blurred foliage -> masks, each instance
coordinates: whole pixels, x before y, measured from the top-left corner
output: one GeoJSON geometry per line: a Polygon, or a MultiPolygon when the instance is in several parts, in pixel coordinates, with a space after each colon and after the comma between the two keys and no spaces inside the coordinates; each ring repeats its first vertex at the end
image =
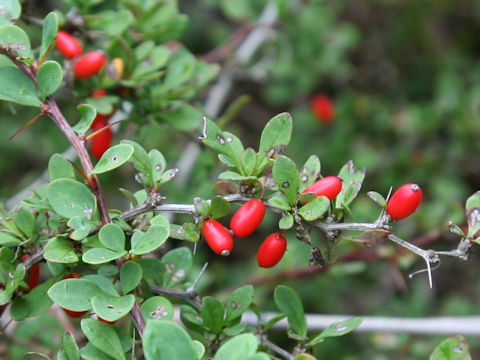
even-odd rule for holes
{"type": "MultiPolygon", "coordinates": [[[[375,190],[386,196],[390,187],[396,188],[407,181],[421,184],[425,196],[423,204],[413,217],[393,226],[401,237],[412,239],[435,230],[442,231],[441,239],[432,247],[450,249],[456,244],[446,231],[448,221],[464,224],[464,204],[467,197],[480,187],[480,73],[479,56],[480,4],[475,1],[432,0],[412,1],[388,0],[323,1],[277,0],[280,12],[276,27],[248,65],[235,70],[238,77],[227,104],[246,94],[252,99],[226,127],[240,136],[245,144],[256,144],[265,122],[280,111],[291,111],[294,120],[293,139],[286,154],[302,163],[312,152],[320,157],[323,175],[337,174],[343,164],[350,159],[368,171],[361,194],[353,206],[356,221],[374,221],[380,209],[365,197],[366,191],[375,190]],[[335,123],[326,126],[316,120],[309,106],[310,97],[318,92],[333,98],[336,110],[335,123]]],[[[338,264],[311,277],[285,282],[297,290],[308,312],[395,316],[471,315],[476,313],[476,301],[480,295],[480,285],[476,271],[478,255],[474,254],[467,264],[447,259],[434,274],[434,290],[429,290],[424,274],[409,280],[406,274],[424,265],[409,254],[398,258],[398,263],[383,261],[338,264]]],[[[4,155],[0,164],[0,197],[5,200],[37,178],[46,167],[50,154],[64,151],[68,145],[48,118],[41,119],[9,143],[5,140],[36,113],[31,109],[1,102],[0,107],[0,150],[4,155]]],[[[169,39],[156,38],[160,42],[180,39],[193,54],[200,58],[225,42],[238,28],[250,28],[267,1],[245,0],[179,1],[180,11],[188,16],[175,19],[179,34],[169,39]]],[[[200,114],[205,92],[196,97],[188,91],[154,99],[155,94],[145,94],[139,86],[130,96],[141,103],[120,126],[116,139],[131,138],[149,148],[158,148],[165,156],[169,166],[173,166],[187,143],[200,133],[197,125],[176,126],[163,115],[184,100],[194,104],[200,114]]],[[[216,293],[224,291],[256,276],[266,276],[307,266],[308,248],[289,235],[288,253],[274,270],[257,269],[253,255],[261,240],[277,225],[278,215],[269,214],[255,235],[241,241],[231,259],[212,258],[201,242],[196,256],[195,267],[207,259],[210,263],[208,274],[200,282],[199,293],[216,293]]],[[[317,357],[331,359],[424,359],[444,337],[424,337],[401,334],[373,334],[355,333],[318,346],[317,357]]],[[[221,169],[213,151],[202,151],[191,177],[183,187],[174,182],[165,186],[168,202],[192,202],[193,196],[212,197],[211,187],[221,169]]],[[[89,84],[72,94],[60,91],[56,96],[62,110],[73,119],[77,97],[84,97],[99,84],[89,84]]],[[[129,181],[134,191],[133,172],[124,169],[101,180],[108,193],[129,181]]],[[[257,288],[255,301],[274,311],[273,282],[257,288]]],[[[85,40],[103,44],[94,31],[99,24],[93,17],[84,19],[93,32],[84,34],[82,28],[67,20],[66,27],[82,35],[85,40]]],[[[56,329],[50,315],[43,315],[29,325],[17,328],[21,338],[29,340],[36,323],[56,329]]],[[[44,16],[53,4],[26,1],[27,16],[44,16]]],[[[72,1],[81,12],[102,11],[101,1],[72,1]]],[[[39,45],[39,28],[25,17],[19,23],[39,45]]],[[[122,50],[122,39],[104,46],[109,55],[128,57],[122,50]]],[[[473,354],[480,353],[480,341],[467,335],[473,354]]],[[[372,251],[391,253],[395,248],[389,244],[379,244],[372,251]]],[[[11,359],[16,358],[25,344],[17,344],[11,348],[11,359]]],[[[359,245],[349,243],[340,249],[341,254],[358,249],[359,245]]],[[[40,332],[42,339],[37,342],[49,347],[50,335],[40,332]]],[[[108,201],[119,207],[125,206],[127,200],[112,198],[108,201]]],[[[113,26],[103,30],[110,34],[122,31],[113,26]]],[[[62,4],[59,9],[66,14],[71,5],[62,4]]],[[[289,339],[271,339],[281,344],[289,339]]],[[[217,60],[225,67],[228,59],[217,60]]]]}

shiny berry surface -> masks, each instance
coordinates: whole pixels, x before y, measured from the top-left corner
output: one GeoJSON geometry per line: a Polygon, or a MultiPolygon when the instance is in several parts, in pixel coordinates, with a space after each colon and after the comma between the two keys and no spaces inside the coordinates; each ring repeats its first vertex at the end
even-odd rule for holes
{"type": "MultiPolygon", "coordinates": [[[[71,317],[76,318],[78,318],[84,316],[87,312],[88,311],[83,311],[79,312],[66,309],[63,309],[65,313],[71,317]]],[[[81,278],[81,276],[77,274],[70,274],[65,276],[62,278],[64,279],[76,278],[75,279],[81,278]]]]}
{"type": "Polygon", "coordinates": [[[57,35],[56,46],[59,51],[65,58],[72,59],[79,56],[83,54],[83,48],[79,41],[75,37],[68,33],[64,31],[60,30],[57,35]]]}
{"type": "Polygon", "coordinates": [[[405,218],[412,214],[418,207],[420,205],[423,195],[421,188],[416,184],[409,183],[403,185],[395,191],[390,199],[387,204],[387,211],[390,216],[395,220],[400,220],[405,218]]]}
{"type": "Polygon", "coordinates": [[[335,110],[334,105],[330,98],[323,94],[318,94],[313,96],[311,100],[311,109],[318,121],[324,124],[329,124],[333,122],[335,117],[335,110]]]}
{"type": "Polygon", "coordinates": [[[258,199],[251,199],[240,207],[234,215],[231,220],[230,224],[230,228],[234,233],[235,236],[240,237],[244,237],[248,236],[254,232],[258,227],[261,223],[265,215],[266,207],[264,203],[258,199]]]}
{"type": "Polygon", "coordinates": [[[285,237],[280,233],[273,233],[266,238],[261,245],[257,253],[257,261],[260,267],[269,268],[275,266],[282,258],[285,253],[287,246],[287,241],[285,237]]]}
{"type": "MultiPolygon", "coordinates": [[[[27,293],[34,289],[39,284],[40,280],[40,264],[36,262],[28,271],[28,279],[26,282],[29,287],[29,289],[23,292],[27,293]]],[[[28,256],[30,255],[26,254],[21,257],[21,261],[25,261],[30,257],[28,256]]]]}
{"type": "Polygon", "coordinates": [[[97,74],[101,69],[105,63],[106,59],[104,54],[99,51],[94,51],[86,54],[80,58],[75,63],[73,68],[76,79],[83,79],[88,78],[97,74]]]}
{"type": "Polygon", "coordinates": [[[104,319],[97,315],[97,319],[102,322],[107,323],[107,324],[112,325],[116,323],[116,321],[109,321],[104,319]]]}
{"type": "Polygon", "coordinates": [[[233,239],[230,233],[222,224],[217,221],[212,219],[207,219],[202,228],[202,232],[210,248],[216,253],[220,255],[226,256],[230,254],[233,248],[233,239]]]}
{"type": "MultiPolygon", "coordinates": [[[[100,159],[104,152],[111,146],[113,138],[113,133],[110,127],[95,136],[91,140],[91,153],[95,158],[100,159]]],[[[92,125],[92,131],[97,131],[108,125],[108,124],[101,119],[97,119],[98,114],[92,125]]]]}
{"type": "Polygon", "coordinates": [[[313,193],[317,196],[326,196],[329,200],[333,200],[340,192],[342,188],[342,180],[335,176],[327,176],[315,182],[302,191],[305,193],[313,193]]]}

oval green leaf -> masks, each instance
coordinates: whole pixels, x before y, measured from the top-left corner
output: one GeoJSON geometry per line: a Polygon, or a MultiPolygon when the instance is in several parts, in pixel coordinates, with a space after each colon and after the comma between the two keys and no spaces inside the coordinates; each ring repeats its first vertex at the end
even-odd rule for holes
{"type": "Polygon", "coordinates": [[[127,294],[138,286],[142,278],[143,274],[142,267],[137,263],[132,261],[128,261],[122,265],[120,272],[120,280],[123,293],[127,294]]]}
{"type": "Polygon", "coordinates": [[[21,70],[14,66],[7,65],[0,67],[0,90],[0,100],[3,100],[17,103],[21,105],[37,107],[41,105],[42,103],[38,97],[36,87],[33,81],[24,73],[21,70]]]}
{"type": "Polygon", "coordinates": [[[107,172],[115,169],[119,167],[129,160],[132,156],[134,152],[133,146],[126,144],[118,144],[108,149],[102,156],[94,168],[91,173],[94,174],[99,174],[107,172]]]}
{"type": "Polygon", "coordinates": [[[241,334],[234,337],[223,344],[218,350],[214,357],[214,360],[243,360],[247,359],[255,354],[258,346],[258,341],[254,334],[249,333],[241,334]]]}
{"type": "Polygon", "coordinates": [[[44,100],[50,95],[54,93],[61,86],[63,79],[63,75],[61,66],[55,61],[45,61],[39,68],[37,72],[37,78],[38,86],[44,100]]]}
{"type": "Polygon", "coordinates": [[[124,251],[115,251],[107,249],[101,248],[94,248],[90,249],[83,254],[82,259],[85,262],[91,264],[101,264],[106,263],[121,257],[127,254],[127,251],[123,250],[124,251]]]}
{"type": "Polygon", "coordinates": [[[103,319],[110,321],[115,321],[119,319],[128,314],[133,307],[135,301],[135,297],[131,294],[119,297],[108,296],[104,294],[96,295],[92,300],[92,306],[95,313],[103,319]]]}
{"type": "Polygon", "coordinates": [[[319,218],[325,214],[328,210],[330,206],[330,202],[328,198],[324,196],[320,196],[309,202],[300,208],[297,212],[307,221],[313,221],[319,218]]]}
{"type": "Polygon", "coordinates": [[[91,299],[101,292],[101,289],[92,281],[85,279],[64,279],[53,285],[47,292],[49,297],[56,303],[63,308],[74,311],[85,311],[91,309],[91,299]]]}
{"type": "Polygon", "coordinates": [[[76,216],[91,216],[96,208],[96,201],[94,195],[87,186],[77,181],[69,179],[57,179],[49,184],[47,189],[48,195],[48,199],[54,211],[63,217],[68,218],[76,216]]]}
{"type": "Polygon", "coordinates": [[[5,44],[10,48],[15,50],[20,57],[32,57],[32,53],[29,36],[19,27],[14,25],[4,25],[0,27],[0,44],[5,44]]]}
{"type": "Polygon", "coordinates": [[[276,287],[274,294],[274,300],[281,312],[287,316],[289,324],[294,335],[302,337],[302,338],[306,336],[307,332],[307,326],[302,303],[298,295],[294,290],[289,287],[282,285],[276,287]]]}
{"type": "Polygon", "coordinates": [[[147,320],[169,320],[173,319],[174,313],[173,306],[169,300],[163,297],[159,296],[152,296],[141,305],[141,310],[143,317],[147,320]]]}
{"type": "Polygon", "coordinates": [[[43,24],[42,33],[42,37],[40,55],[41,60],[52,45],[57,35],[58,29],[58,15],[54,12],[50,12],[45,18],[43,24]]]}
{"type": "Polygon", "coordinates": [[[125,249],[125,235],[123,231],[119,225],[112,223],[104,225],[99,232],[99,239],[102,244],[107,248],[111,250],[117,251],[121,251],[125,249]]]}
{"type": "Polygon", "coordinates": [[[49,261],[55,263],[76,263],[79,259],[75,252],[74,245],[73,241],[63,238],[55,237],[50,239],[44,249],[44,258],[49,261]]]}
{"type": "Polygon", "coordinates": [[[81,329],[90,342],[97,348],[117,360],[126,360],[125,356],[119,336],[111,326],[103,322],[92,319],[83,319],[81,322],[81,329]]]}
{"type": "Polygon", "coordinates": [[[78,122],[73,128],[73,130],[79,134],[84,134],[90,129],[93,122],[97,114],[96,110],[92,105],[88,104],[81,104],[77,106],[77,110],[80,112],[81,116],[80,120],[78,122]]]}
{"type": "Polygon", "coordinates": [[[277,185],[280,191],[288,198],[289,204],[293,206],[297,200],[298,185],[299,177],[297,169],[295,164],[292,160],[285,156],[281,155],[276,158],[272,171],[272,174],[277,185]]]}
{"type": "Polygon", "coordinates": [[[60,178],[65,178],[75,180],[75,172],[72,164],[61,154],[55,153],[50,157],[48,165],[48,171],[50,182],[60,178]]]}

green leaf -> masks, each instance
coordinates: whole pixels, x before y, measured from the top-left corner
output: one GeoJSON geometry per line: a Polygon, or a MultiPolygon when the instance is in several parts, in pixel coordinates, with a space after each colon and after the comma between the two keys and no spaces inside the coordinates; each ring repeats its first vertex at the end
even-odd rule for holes
{"type": "Polygon", "coordinates": [[[315,155],[311,155],[305,163],[300,171],[299,176],[299,192],[302,192],[306,188],[312,184],[313,184],[320,174],[321,166],[319,158],[315,155]]]}
{"type": "Polygon", "coordinates": [[[355,198],[359,192],[361,188],[363,181],[365,177],[366,169],[359,170],[355,168],[353,163],[351,160],[344,165],[340,171],[338,176],[343,182],[342,188],[340,192],[336,198],[336,204],[335,208],[342,208],[347,207],[355,198]]]}
{"type": "Polygon", "coordinates": [[[205,349],[204,345],[200,342],[196,340],[194,340],[193,339],[192,344],[197,354],[196,360],[197,359],[202,359],[204,354],[205,354],[205,349]]]}
{"type": "Polygon", "coordinates": [[[67,223],[67,226],[75,230],[70,234],[70,238],[77,241],[85,239],[89,235],[91,230],[96,226],[96,222],[89,219],[85,216],[76,216],[69,219],[67,223]]]}
{"type": "Polygon", "coordinates": [[[236,324],[223,329],[223,333],[227,335],[228,336],[235,336],[243,332],[247,326],[247,324],[245,323],[236,323],[236,324]]]}
{"type": "Polygon", "coordinates": [[[94,195],[86,185],[74,180],[61,178],[63,179],[57,179],[49,184],[47,189],[48,193],[48,199],[53,209],[62,217],[69,218],[76,216],[89,216],[94,213],[96,206],[96,201],[94,195]]]}
{"type": "Polygon", "coordinates": [[[13,220],[16,227],[28,238],[32,238],[35,228],[35,216],[28,210],[24,208],[22,208],[18,213],[13,216],[13,220]]]}
{"type": "Polygon", "coordinates": [[[71,333],[65,332],[63,336],[62,342],[62,346],[65,353],[67,359],[70,360],[80,360],[80,352],[75,340],[75,339],[71,333]]]}
{"type": "Polygon", "coordinates": [[[249,333],[241,334],[234,337],[223,344],[218,350],[214,357],[214,360],[243,360],[248,359],[255,354],[258,346],[258,341],[254,334],[249,333]]]}
{"type": "Polygon", "coordinates": [[[190,268],[192,264],[192,254],[190,250],[186,247],[181,247],[172,250],[167,253],[162,257],[161,261],[165,266],[167,271],[164,275],[164,286],[168,287],[172,287],[186,279],[187,273],[190,268]]]}
{"type": "Polygon", "coordinates": [[[135,19],[131,12],[126,9],[114,11],[115,10],[107,10],[99,12],[94,15],[96,16],[88,17],[88,25],[93,29],[98,30],[105,33],[112,38],[120,35],[133,23],[135,19]]]}
{"type": "Polygon", "coordinates": [[[174,359],[197,360],[197,354],[191,339],[187,332],[178,324],[170,320],[152,320],[147,322],[143,337],[143,347],[145,356],[147,360],[170,360],[174,359]]]}
{"type": "Polygon", "coordinates": [[[226,308],[226,321],[229,322],[233,320],[240,318],[243,313],[248,310],[249,307],[253,300],[254,289],[252,285],[246,285],[235,290],[230,297],[227,303],[226,308]]]}
{"type": "Polygon", "coordinates": [[[141,306],[141,310],[143,317],[147,320],[161,320],[163,319],[168,320],[172,320],[174,315],[174,310],[173,306],[169,300],[163,297],[159,296],[153,296],[146,300],[141,306]]]}
{"type": "Polygon", "coordinates": [[[115,331],[109,324],[92,319],[83,319],[81,322],[81,328],[83,332],[88,339],[95,347],[109,355],[115,359],[120,360],[126,360],[119,337],[115,331]]]}
{"type": "Polygon", "coordinates": [[[62,83],[63,79],[63,75],[61,66],[55,61],[45,61],[39,68],[37,72],[37,78],[38,86],[44,100],[53,93],[58,90],[62,83]]]}
{"type": "Polygon", "coordinates": [[[283,314],[287,316],[290,327],[294,335],[304,338],[307,334],[307,327],[303,306],[299,297],[295,291],[289,287],[282,285],[276,287],[274,294],[274,299],[277,306],[283,314]]]}
{"type": "Polygon", "coordinates": [[[156,149],[152,149],[148,154],[149,159],[150,163],[151,175],[154,183],[156,183],[162,179],[162,175],[166,170],[166,161],[162,153],[156,149]]]}
{"type": "Polygon", "coordinates": [[[121,251],[125,249],[125,235],[123,231],[119,225],[112,223],[102,226],[99,232],[99,239],[102,244],[107,248],[114,251],[121,251]]]}
{"type": "Polygon", "coordinates": [[[92,308],[91,299],[98,294],[101,293],[101,289],[93,282],[87,279],[77,279],[64,279],[51,286],[47,293],[50,298],[56,303],[63,308],[74,311],[86,311],[92,308]]]}
{"type": "Polygon", "coordinates": [[[15,258],[15,254],[11,249],[6,247],[2,247],[1,249],[0,247],[0,269],[7,273],[10,273],[15,271],[16,267],[13,262],[14,258],[15,258]]]}
{"type": "Polygon", "coordinates": [[[88,342],[87,345],[80,350],[80,354],[82,358],[82,359],[89,360],[112,360],[113,358],[109,356],[108,355],[97,348],[90,342],[88,342]]]}
{"type": "Polygon", "coordinates": [[[293,206],[297,201],[298,186],[299,176],[294,162],[286,156],[281,155],[276,158],[272,171],[272,174],[277,185],[280,191],[286,196],[288,200],[290,205],[293,206]]]}
{"type": "Polygon", "coordinates": [[[96,284],[99,289],[106,295],[113,297],[118,297],[120,296],[116,288],[112,282],[112,280],[104,276],[93,274],[89,275],[87,275],[82,277],[82,279],[85,279],[91,281],[96,284]]]}
{"type": "Polygon", "coordinates": [[[287,198],[283,193],[279,192],[276,192],[272,194],[272,195],[267,201],[267,203],[271,206],[272,206],[281,210],[288,211],[292,209],[292,208],[289,203],[287,198]]]}
{"type": "Polygon", "coordinates": [[[220,173],[218,177],[219,179],[224,180],[240,181],[247,180],[252,180],[257,178],[254,176],[245,176],[233,171],[225,171],[221,173],[220,173]]]}
{"type": "Polygon", "coordinates": [[[58,30],[58,15],[54,12],[50,12],[45,18],[43,23],[42,32],[42,37],[40,54],[39,58],[42,59],[56,38],[58,30]]]}
{"type": "Polygon", "coordinates": [[[72,164],[64,157],[60,154],[56,153],[50,157],[48,165],[48,171],[50,182],[60,178],[65,178],[75,180],[75,171],[72,164]]]}
{"type": "Polygon", "coordinates": [[[369,191],[367,194],[372,201],[373,201],[382,207],[386,207],[387,202],[386,201],[386,200],[382,195],[377,192],[373,191],[369,191]]]}
{"type": "Polygon", "coordinates": [[[475,239],[480,237],[480,191],[477,191],[467,199],[465,211],[466,211],[466,215],[468,226],[468,231],[467,235],[469,239],[475,239]]]}
{"type": "MultiPolygon", "coordinates": [[[[29,36],[19,27],[14,25],[2,25],[0,28],[0,44],[4,44],[13,49],[17,52],[20,57],[32,57],[32,53],[29,36]]],[[[2,81],[4,80],[2,77],[2,81]]]]}
{"type": "MultiPolygon", "coordinates": [[[[128,144],[134,147],[134,152],[130,160],[136,170],[143,175],[145,184],[148,186],[153,186],[153,179],[152,168],[149,156],[143,147],[137,143],[133,141],[129,140],[122,140],[121,144],[128,144]]],[[[162,172],[165,170],[163,167],[162,172]]]]}
{"type": "Polygon", "coordinates": [[[10,312],[11,316],[17,321],[23,320],[28,317],[31,317],[39,315],[43,313],[50,308],[53,302],[47,295],[47,291],[48,291],[50,287],[57,279],[51,278],[36,287],[27,294],[24,294],[21,298],[17,298],[12,305],[10,312]]]}
{"type": "Polygon", "coordinates": [[[153,258],[141,258],[136,261],[142,268],[143,274],[143,279],[158,279],[162,277],[166,270],[165,266],[159,259],[153,258]]]}
{"type": "Polygon", "coordinates": [[[316,220],[324,215],[328,210],[330,206],[330,202],[328,198],[324,196],[319,196],[314,199],[303,206],[297,211],[304,219],[308,221],[312,221],[316,220]]]}
{"type": "Polygon", "coordinates": [[[213,198],[212,198],[210,206],[211,216],[213,219],[217,219],[225,216],[229,214],[231,210],[231,206],[230,203],[223,198],[221,197],[215,197],[213,198]]]}
{"type": "Polygon", "coordinates": [[[262,327],[263,331],[267,331],[274,325],[278,322],[282,320],[287,316],[283,314],[279,314],[275,316],[274,316],[268,320],[268,322],[262,327]]]}
{"type": "Polygon", "coordinates": [[[433,351],[428,360],[471,360],[469,345],[464,336],[460,335],[456,335],[448,338],[441,342],[439,346],[433,351]]]}
{"type": "Polygon", "coordinates": [[[119,144],[109,148],[105,153],[104,153],[91,172],[93,174],[99,174],[107,172],[115,169],[119,167],[128,161],[132,156],[134,152],[133,146],[128,144],[119,144]]]}
{"type": "Polygon", "coordinates": [[[99,294],[92,298],[92,306],[95,313],[103,319],[110,321],[115,321],[125,316],[130,312],[134,305],[135,301],[135,297],[131,294],[119,297],[114,297],[103,294],[99,294]]]}
{"type": "Polygon", "coordinates": [[[195,211],[202,216],[206,218],[210,217],[210,211],[211,213],[210,206],[210,205],[206,200],[199,197],[195,197],[194,199],[194,203],[195,211]]]}
{"type": "MultiPolygon", "coordinates": [[[[36,91],[36,87],[33,81],[24,73],[21,70],[14,66],[6,65],[8,66],[0,66],[0,77],[2,80],[0,83],[0,100],[3,100],[12,102],[27,106],[39,107],[42,103],[38,97],[36,91]]],[[[2,42],[0,38],[0,43],[2,42]]]]}
{"type": "Polygon", "coordinates": [[[112,114],[114,112],[115,108],[115,104],[119,102],[119,97],[111,95],[104,95],[106,96],[96,97],[95,98],[91,97],[85,99],[86,103],[92,106],[96,109],[96,112],[101,114],[108,115],[112,114]]]}
{"type": "Polygon", "coordinates": [[[310,354],[306,353],[300,353],[295,356],[294,360],[316,360],[318,359],[314,356],[310,354]]]}
{"type": "Polygon", "coordinates": [[[331,337],[343,336],[343,335],[347,334],[355,329],[360,325],[363,320],[361,317],[353,317],[346,320],[339,322],[335,322],[329,326],[325,329],[308,344],[308,346],[313,346],[321,342],[326,338],[331,337]]]}
{"type": "Polygon", "coordinates": [[[262,133],[260,142],[259,155],[257,162],[257,169],[260,174],[268,164],[268,159],[272,159],[277,155],[284,151],[290,142],[293,124],[293,123],[290,113],[281,113],[272,118],[266,125],[262,133]]]}
{"type": "Polygon", "coordinates": [[[193,223],[188,222],[181,225],[171,224],[170,227],[170,237],[176,239],[188,241],[193,242],[197,242],[200,237],[200,229],[193,223]]]}
{"type": "Polygon", "coordinates": [[[167,66],[167,70],[165,78],[161,86],[157,91],[156,95],[160,95],[175,89],[189,80],[192,76],[196,61],[195,58],[188,50],[184,49],[176,52],[171,56],[167,66]]]}
{"type": "Polygon", "coordinates": [[[132,261],[128,261],[122,265],[120,272],[120,280],[123,294],[127,294],[138,286],[142,278],[143,274],[142,267],[137,263],[132,261]]]}
{"type": "Polygon", "coordinates": [[[149,253],[155,250],[164,244],[169,236],[170,231],[170,227],[167,219],[161,215],[158,215],[150,221],[153,223],[155,218],[159,219],[160,217],[166,221],[161,225],[152,225],[149,230],[145,233],[138,231],[134,233],[131,239],[131,248],[130,253],[134,255],[141,255],[149,253]]]}
{"type": "Polygon", "coordinates": [[[1,12],[0,13],[0,25],[10,24],[8,23],[13,22],[14,22],[20,17],[21,13],[21,6],[18,0],[3,0],[2,3],[3,7],[1,12]]]}
{"type": "Polygon", "coordinates": [[[243,154],[241,158],[242,166],[244,170],[244,175],[248,176],[249,175],[254,175],[254,171],[256,167],[257,156],[255,151],[251,148],[247,148],[243,154]]]}
{"type": "Polygon", "coordinates": [[[287,230],[293,227],[294,222],[294,218],[292,214],[286,214],[288,215],[284,215],[279,221],[279,229],[283,230],[287,230]]]}
{"type": "Polygon", "coordinates": [[[89,104],[81,104],[77,106],[77,110],[80,112],[81,117],[77,124],[73,126],[73,130],[78,134],[84,134],[90,129],[93,122],[97,114],[96,108],[89,104]]]}
{"type": "Polygon", "coordinates": [[[224,309],[222,305],[219,300],[210,296],[204,296],[202,303],[201,311],[200,313],[203,320],[204,325],[216,334],[219,334],[222,330],[224,323],[224,309]]]}
{"type": "Polygon", "coordinates": [[[10,293],[5,290],[1,290],[0,293],[0,306],[7,304],[11,300],[13,293],[10,293]]]}
{"type": "Polygon", "coordinates": [[[132,80],[141,80],[145,77],[153,74],[159,70],[160,68],[164,67],[170,56],[171,52],[167,47],[163,45],[153,48],[154,42],[146,41],[135,49],[135,54],[137,59],[137,64],[132,73],[132,80]]]}
{"type": "Polygon", "coordinates": [[[187,103],[182,103],[179,107],[167,112],[161,112],[160,116],[164,119],[174,128],[181,131],[187,131],[195,129],[200,125],[202,118],[200,111],[196,107],[192,106],[187,103]]]}
{"type": "Polygon", "coordinates": [[[127,251],[124,250],[120,251],[115,251],[107,249],[101,248],[94,248],[90,249],[83,254],[82,259],[85,262],[91,264],[100,264],[107,263],[111,261],[126,255],[127,251]]]}
{"type": "Polygon", "coordinates": [[[190,306],[185,305],[181,305],[180,312],[180,318],[182,322],[187,328],[200,334],[203,334],[209,331],[204,325],[198,311],[190,306]]]}
{"type": "Polygon", "coordinates": [[[5,232],[0,232],[0,246],[9,247],[13,247],[18,245],[22,242],[19,239],[5,232]]]}
{"type": "Polygon", "coordinates": [[[55,263],[75,263],[80,260],[76,254],[73,241],[63,238],[59,237],[55,237],[50,239],[44,249],[44,258],[49,261],[55,263]]]}
{"type": "Polygon", "coordinates": [[[19,264],[16,268],[12,279],[9,278],[5,285],[5,290],[10,294],[11,294],[17,289],[24,278],[25,277],[26,269],[24,265],[23,264],[19,264]]]}

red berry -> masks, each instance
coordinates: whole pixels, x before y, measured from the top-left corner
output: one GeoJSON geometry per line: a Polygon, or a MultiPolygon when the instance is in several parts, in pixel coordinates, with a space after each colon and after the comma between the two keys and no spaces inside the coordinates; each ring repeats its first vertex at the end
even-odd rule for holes
{"type": "Polygon", "coordinates": [[[233,248],[233,240],[232,236],[228,230],[221,224],[217,221],[212,219],[207,219],[202,228],[202,232],[210,248],[217,254],[226,256],[230,254],[233,248]]]}
{"type": "Polygon", "coordinates": [[[107,93],[105,89],[100,89],[96,91],[91,94],[92,99],[93,98],[97,98],[102,97],[107,95],[107,93]]]}
{"type": "Polygon", "coordinates": [[[330,98],[325,95],[321,94],[316,94],[318,95],[313,96],[311,100],[311,108],[314,114],[321,123],[328,124],[334,121],[335,114],[335,110],[334,105],[330,98]]]}
{"type": "MultiPolygon", "coordinates": [[[[28,290],[24,290],[25,293],[27,293],[34,289],[39,283],[40,279],[40,264],[36,262],[28,271],[29,276],[27,281],[26,282],[29,287],[29,289],[28,290]]],[[[21,257],[21,261],[25,261],[30,257],[28,256],[30,255],[26,254],[21,257]]]]}
{"type": "Polygon", "coordinates": [[[72,59],[79,56],[83,54],[83,47],[75,37],[68,33],[60,30],[57,35],[56,44],[57,48],[62,55],[68,59],[72,59]]]}
{"type": "MultiPolygon", "coordinates": [[[[67,315],[68,315],[71,317],[78,318],[84,316],[87,312],[88,311],[83,311],[79,312],[66,309],[63,308],[63,309],[67,315]]],[[[70,274],[65,276],[62,278],[64,279],[76,278],[75,279],[81,278],[81,276],[77,274],[70,274]]]]}
{"type": "Polygon", "coordinates": [[[286,250],[287,246],[287,241],[285,237],[280,233],[273,233],[266,238],[261,245],[258,251],[257,256],[257,261],[260,266],[265,268],[269,268],[275,266],[282,258],[286,250]]]}
{"type": "MultiPolygon", "coordinates": [[[[110,127],[95,136],[91,140],[91,150],[92,154],[95,158],[100,159],[103,154],[111,145],[113,137],[113,133],[110,127]]],[[[93,131],[99,130],[108,125],[108,124],[100,119],[97,120],[98,117],[103,115],[97,115],[91,127],[93,131]]]]}
{"type": "Polygon", "coordinates": [[[258,227],[261,223],[263,219],[265,214],[266,208],[265,204],[261,201],[257,199],[251,199],[240,207],[234,215],[231,220],[230,224],[230,228],[233,232],[235,236],[240,237],[244,237],[248,236],[254,232],[258,227]]]}
{"type": "Polygon", "coordinates": [[[387,211],[390,216],[395,220],[400,220],[407,217],[413,213],[417,208],[419,206],[422,199],[423,195],[421,188],[416,184],[409,183],[403,185],[397,189],[388,202],[387,207],[387,211]]]}
{"type": "Polygon", "coordinates": [[[340,192],[342,188],[342,180],[335,176],[327,176],[315,182],[306,188],[304,189],[302,193],[313,193],[317,196],[326,196],[329,200],[333,200],[340,192]]]}
{"type": "Polygon", "coordinates": [[[97,319],[102,322],[106,323],[110,325],[112,325],[116,323],[116,321],[112,321],[112,322],[101,318],[101,317],[97,315],[97,319]]]}
{"type": "Polygon", "coordinates": [[[97,74],[103,66],[106,60],[105,56],[102,52],[98,51],[94,51],[88,53],[83,56],[75,63],[73,68],[76,79],[83,79],[88,78],[97,74]]]}

